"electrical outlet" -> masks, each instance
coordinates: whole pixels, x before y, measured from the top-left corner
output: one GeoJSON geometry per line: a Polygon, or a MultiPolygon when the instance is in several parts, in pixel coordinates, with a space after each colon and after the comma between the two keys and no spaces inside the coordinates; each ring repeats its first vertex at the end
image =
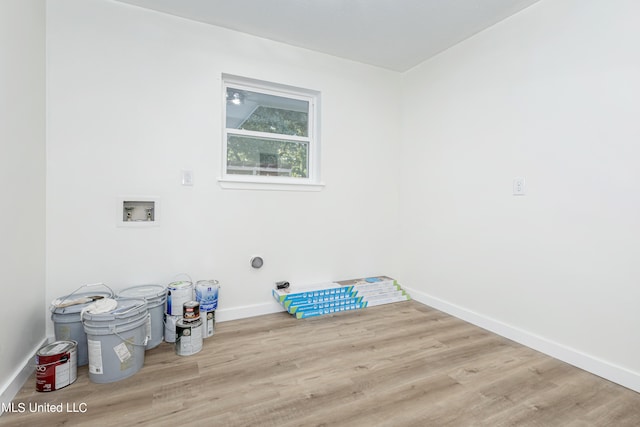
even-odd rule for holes
{"type": "Polygon", "coordinates": [[[525,179],[522,177],[517,177],[513,179],[513,195],[525,195],[525,179]]]}
{"type": "Polygon", "coordinates": [[[191,170],[183,170],[181,171],[182,177],[182,185],[185,186],[193,186],[193,171],[191,170]]]}

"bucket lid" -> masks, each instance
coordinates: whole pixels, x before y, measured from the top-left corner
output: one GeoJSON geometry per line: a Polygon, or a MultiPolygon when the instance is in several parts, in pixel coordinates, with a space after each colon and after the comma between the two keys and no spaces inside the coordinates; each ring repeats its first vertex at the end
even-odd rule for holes
{"type": "Polygon", "coordinates": [[[203,287],[215,287],[219,288],[220,287],[219,282],[218,280],[201,280],[197,282],[196,281],[196,286],[203,287]]]}
{"type": "Polygon", "coordinates": [[[116,307],[109,311],[105,312],[96,312],[92,313],[90,309],[83,312],[82,315],[83,320],[88,320],[107,321],[121,319],[125,319],[147,313],[147,303],[145,299],[124,298],[115,300],[117,303],[116,307]]]}
{"type": "Polygon", "coordinates": [[[187,327],[197,327],[202,325],[202,322],[200,318],[190,320],[188,319],[183,319],[185,318],[177,320],[176,325],[178,327],[186,328],[187,327]]]}
{"type": "Polygon", "coordinates": [[[97,296],[105,298],[109,298],[113,296],[112,293],[103,291],[91,292],[75,293],[59,297],[52,301],[51,306],[51,312],[57,314],[64,314],[79,313],[94,301],[90,298],[97,296]],[[58,307],[58,305],[75,301],[86,300],[86,302],[67,306],[68,307],[58,307]]]}
{"type": "Polygon", "coordinates": [[[73,349],[77,346],[77,342],[69,340],[67,341],[56,341],[40,348],[37,353],[38,356],[47,356],[59,354],[68,352],[73,349]]]}
{"type": "Polygon", "coordinates": [[[143,285],[133,286],[122,290],[117,293],[117,297],[130,298],[143,298],[147,299],[152,298],[163,297],[166,293],[166,289],[164,286],[156,284],[147,284],[143,285]]]}
{"type": "Polygon", "coordinates": [[[177,281],[169,284],[168,287],[170,289],[178,289],[187,288],[192,286],[192,282],[188,281],[177,281]]]}

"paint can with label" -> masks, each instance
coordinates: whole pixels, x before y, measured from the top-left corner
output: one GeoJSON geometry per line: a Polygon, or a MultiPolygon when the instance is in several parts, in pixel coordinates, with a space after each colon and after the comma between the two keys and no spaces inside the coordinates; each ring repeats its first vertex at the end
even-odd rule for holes
{"type": "Polygon", "coordinates": [[[203,338],[207,338],[213,336],[215,331],[215,310],[205,311],[201,311],[201,317],[203,321],[203,338]]]}
{"type": "Polygon", "coordinates": [[[111,383],[132,376],[143,367],[146,347],[150,333],[148,329],[150,316],[148,312],[146,299],[115,299],[116,305],[103,311],[98,308],[85,310],[82,314],[83,324],[87,337],[89,357],[89,379],[95,383],[111,383]]]}
{"type": "Polygon", "coordinates": [[[183,318],[186,322],[190,322],[195,321],[200,319],[200,304],[196,301],[188,301],[183,304],[183,318]]]}
{"type": "Polygon", "coordinates": [[[195,290],[196,301],[200,302],[200,307],[201,311],[211,311],[217,309],[219,292],[220,286],[218,280],[201,280],[196,283],[195,290]]]}
{"type": "Polygon", "coordinates": [[[201,351],[203,345],[202,328],[202,321],[199,320],[188,322],[183,319],[178,321],[176,325],[176,342],[175,344],[176,354],[182,356],[187,356],[195,354],[201,351]]]}
{"type": "Polygon", "coordinates": [[[167,314],[175,316],[183,316],[183,306],[185,302],[192,301],[194,298],[193,283],[190,281],[179,281],[170,283],[167,288],[166,309],[167,314]]]}
{"type": "Polygon", "coordinates": [[[162,285],[154,284],[148,284],[130,287],[122,290],[117,293],[118,297],[123,298],[130,298],[145,299],[147,302],[147,306],[150,316],[150,330],[151,332],[149,341],[146,347],[147,350],[157,347],[163,340],[165,328],[164,321],[164,309],[166,297],[166,290],[162,285]]]}
{"type": "Polygon", "coordinates": [[[40,348],[36,354],[36,391],[43,392],[48,392],[58,390],[67,386],[76,381],[77,377],[77,341],[67,340],[69,341],[56,341],[40,348]]]}
{"type": "Polygon", "coordinates": [[[171,343],[175,343],[176,339],[176,323],[184,317],[180,316],[173,316],[165,313],[164,322],[164,338],[165,342],[171,343]]]}

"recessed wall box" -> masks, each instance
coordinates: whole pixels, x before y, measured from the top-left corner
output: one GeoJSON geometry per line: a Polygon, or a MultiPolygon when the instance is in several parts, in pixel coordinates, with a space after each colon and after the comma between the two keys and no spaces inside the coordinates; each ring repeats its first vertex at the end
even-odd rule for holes
{"type": "Polygon", "coordinates": [[[119,197],[116,209],[116,222],[118,226],[152,226],[159,225],[159,198],[144,196],[134,196],[132,197],[119,197]]]}

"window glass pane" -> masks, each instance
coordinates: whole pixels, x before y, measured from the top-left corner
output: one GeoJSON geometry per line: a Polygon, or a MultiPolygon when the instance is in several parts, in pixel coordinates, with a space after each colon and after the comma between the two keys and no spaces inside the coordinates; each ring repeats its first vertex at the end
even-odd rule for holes
{"type": "Polygon", "coordinates": [[[278,96],[270,95],[229,87],[226,94],[227,105],[226,118],[226,128],[239,129],[305,137],[309,136],[308,126],[309,102],[301,100],[278,96]]]}
{"type": "Polygon", "coordinates": [[[304,178],[308,178],[308,143],[273,139],[269,139],[232,135],[228,135],[227,146],[227,173],[241,175],[283,176],[304,178]]]}

